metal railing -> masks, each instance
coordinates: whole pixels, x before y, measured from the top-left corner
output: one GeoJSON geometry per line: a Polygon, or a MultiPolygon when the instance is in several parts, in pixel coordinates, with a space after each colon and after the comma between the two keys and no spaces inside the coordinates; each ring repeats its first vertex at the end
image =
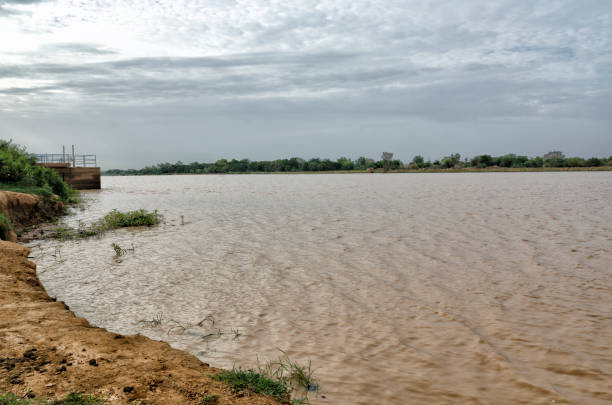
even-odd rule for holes
{"type": "Polygon", "coordinates": [[[35,154],[37,161],[42,164],[53,163],[67,163],[71,166],[78,167],[97,167],[97,155],[82,155],[62,154],[35,154]]]}

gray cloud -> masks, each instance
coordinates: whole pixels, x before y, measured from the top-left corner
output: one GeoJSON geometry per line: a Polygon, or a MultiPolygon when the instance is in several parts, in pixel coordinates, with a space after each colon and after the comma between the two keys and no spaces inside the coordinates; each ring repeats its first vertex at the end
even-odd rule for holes
{"type": "Polygon", "coordinates": [[[40,48],[39,52],[46,53],[51,53],[56,52],[72,54],[105,55],[117,54],[114,51],[107,49],[102,46],[94,44],[84,43],[80,43],[77,42],[73,43],[57,43],[45,45],[40,48]]]}
{"type": "Polygon", "coordinates": [[[0,0],[0,16],[18,15],[23,13],[22,12],[8,8],[3,6],[10,5],[30,5],[44,2],[53,0],[0,0]]]}

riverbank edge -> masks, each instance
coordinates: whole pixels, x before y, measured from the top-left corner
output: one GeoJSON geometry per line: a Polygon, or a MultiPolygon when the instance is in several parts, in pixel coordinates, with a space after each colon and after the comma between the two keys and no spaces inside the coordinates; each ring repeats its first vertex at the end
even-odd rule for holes
{"type": "MultiPolygon", "coordinates": [[[[595,167],[576,167],[554,168],[505,168],[501,167],[479,168],[423,169],[408,169],[390,170],[386,173],[411,173],[415,174],[424,173],[495,173],[506,172],[510,173],[529,172],[591,172],[612,171],[612,166],[599,166],[595,167]]],[[[278,175],[305,174],[362,174],[385,173],[383,169],[375,169],[371,171],[363,170],[340,170],[318,171],[301,171],[289,172],[285,171],[263,172],[248,172],[214,173],[173,173],[151,174],[106,174],[103,170],[101,174],[104,177],[153,176],[176,175],[234,175],[267,175],[271,174],[278,175]]]]}
{"type": "MultiPolygon", "coordinates": [[[[62,398],[72,392],[82,392],[104,398],[108,404],[140,403],[145,404],[233,404],[274,405],[283,403],[272,398],[252,393],[234,392],[225,384],[210,377],[222,370],[207,365],[189,353],[173,348],[166,342],[156,341],[140,335],[124,336],[91,325],[86,319],[77,317],[65,304],[50,297],[38,279],[35,263],[28,260],[30,249],[15,242],[0,241],[0,352],[0,393],[9,392],[25,398],[62,398]]],[[[11,192],[3,210],[19,207],[19,200],[30,201],[29,206],[36,206],[31,198],[11,192]]],[[[21,213],[5,212],[7,216],[18,219],[21,213]]]]}

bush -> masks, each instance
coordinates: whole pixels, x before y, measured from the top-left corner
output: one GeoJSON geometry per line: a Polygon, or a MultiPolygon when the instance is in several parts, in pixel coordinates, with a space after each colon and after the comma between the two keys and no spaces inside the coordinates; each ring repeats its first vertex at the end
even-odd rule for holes
{"type": "Polygon", "coordinates": [[[6,184],[12,188],[18,188],[23,192],[27,192],[49,196],[56,194],[64,201],[68,201],[76,192],[69,187],[62,179],[58,173],[51,169],[36,165],[36,160],[34,156],[26,152],[25,148],[15,145],[10,141],[0,140],[0,183],[6,184]]]}

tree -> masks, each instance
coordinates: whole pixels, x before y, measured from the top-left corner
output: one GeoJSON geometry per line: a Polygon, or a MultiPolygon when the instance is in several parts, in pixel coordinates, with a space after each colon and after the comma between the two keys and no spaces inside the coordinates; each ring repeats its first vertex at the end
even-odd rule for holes
{"type": "Polygon", "coordinates": [[[423,156],[419,155],[415,155],[411,162],[419,168],[423,167],[424,165],[424,160],[423,156]]]}
{"type": "Polygon", "coordinates": [[[455,153],[442,159],[441,166],[444,168],[452,168],[456,165],[460,163],[461,156],[459,153],[455,153]]]}

